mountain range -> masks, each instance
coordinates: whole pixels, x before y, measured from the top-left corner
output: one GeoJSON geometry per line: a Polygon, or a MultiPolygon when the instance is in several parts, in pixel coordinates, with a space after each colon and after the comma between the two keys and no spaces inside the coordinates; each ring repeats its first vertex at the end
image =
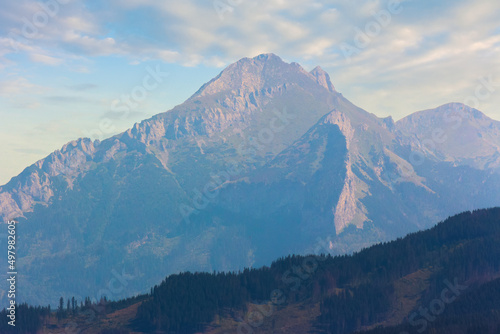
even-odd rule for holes
{"type": "MultiPolygon", "coordinates": [[[[391,117],[380,118],[354,105],[335,89],[328,74],[318,66],[309,72],[296,63],[287,63],[272,53],[251,58],[245,58],[229,66],[179,106],[134,125],[131,129],[102,141],[85,138],[76,140],[27,168],[0,189],[0,214],[3,219],[17,219],[19,240],[18,261],[20,292],[19,301],[56,305],[60,296],[97,296],[105,290],[109,298],[116,299],[143,292],[168,274],[186,271],[227,271],[268,264],[276,258],[290,254],[318,253],[345,254],[425,228],[457,212],[495,206],[500,203],[500,122],[491,119],[479,111],[459,103],[452,103],[412,114],[396,122],[391,117]],[[126,288],[112,290],[109,283],[118,277],[126,277],[126,288]]],[[[3,290],[0,299],[7,299],[3,290]]]]}

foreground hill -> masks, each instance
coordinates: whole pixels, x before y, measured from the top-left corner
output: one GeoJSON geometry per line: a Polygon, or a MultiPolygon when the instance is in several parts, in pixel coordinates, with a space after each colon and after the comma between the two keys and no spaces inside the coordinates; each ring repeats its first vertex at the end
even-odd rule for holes
{"type": "MultiPolygon", "coordinates": [[[[289,64],[272,54],[243,59],[229,66],[182,104],[135,125],[129,130],[100,142],[79,138],[29,167],[0,189],[0,215],[4,219],[18,218],[18,235],[22,236],[17,260],[21,290],[17,300],[38,304],[57,304],[59,296],[98,295],[118,273],[128,278],[126,289],[113,289],[113,299],[145,292],[165,275],[185,271],[228,271],[270,264],[274,259],[291,254],[305,254],[312,251],[320,239],[332,254],[345,254],[428,227],[456,212],[500,205],[500,175],[497,162],[499,142],[498,123],[488,119],[479,111],[460,104],[449,104],[394,123],[391,118],[382,119],[353,105],[336,90],[327,73],[318,67],[309,72],[296,63],[289,64]],[[463,131],[480,151],[461,149],[456,140],[463,131]],[[448,140],[432,147],[435,132],[429,132],[432,124],[438,124],[448,140]]],[[[0,291],[0,300],[6,301],[5,291],[0,291]]]]}
{"type": "Polygon", "coordinates": [[[58,322],[53,318],[45,320],[45,333],[58,333],[69,324],[82,333],[253,333],[326,333],[345,334],[357,332],[366,334],[391,333],[452,333],[459,334],[482,333],[498,333],[500,326],[500,208],[463,213],[450,218],[429,230],[411,234],[404,238],[374,246],[350,256],[326,257],[322,255],[286,257],[274,262],[271,266],[235,273],[186,273],[169,276],[160,284],[151,289],[150,293],[126,300],[85,307],[58,322]]]}

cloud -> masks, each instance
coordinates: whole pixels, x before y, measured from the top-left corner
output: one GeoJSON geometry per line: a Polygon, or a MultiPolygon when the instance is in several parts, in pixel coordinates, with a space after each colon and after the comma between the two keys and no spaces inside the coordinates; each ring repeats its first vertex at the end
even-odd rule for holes
{"type": "MultiPolygon", "coordinates": [[[[319,2],[305,3],[295,0],[286,1],[276,0],[256,3],[249,1],[243,1],[238,5],[230,5],[233,10],[221,19],[212,1],[161,2],[150,0],[138,1],[134,0],[118,1],[114,0],[109,7],[95,9],[74,3],[64,6],[47,24],[40,28],[36,37],[27,40],[25,44],[55,53],[70,53],[89,57],[119,55],[130,58],[134,61],[148,59],[156,59],[192,66],[202,63],[222,65],[260,50],[294,54],[298,56],[313,57],[323,54],[331,34],[318,25],[311,26],[311,19],[326,12],[325,19],[333,19],[335,15],[335,8],[326,8],[319,2]],[[136,16],[132,26],[129,17],[136,16]],[[319,41],[321,45],[314,46],[315,41],[319,41]]],[[[23,0],[18,6],[11,6],[16,14],[8,20],[13,25],[9,31],[22,37],[23,21],[20,17],[28,18],[41,9],[32,1],[23,0]]],[[[56,62],[47,57],[58,58],[55,54],[39,52],[30,56],[35,60],[44,61],[48,64],[56,62]]]]}
{"type": "Polygon", "coordinates": [[[67,31],[62,38],[65,44],[65,46],[80,55],[83,54],[89,56],[105,56],[121,54],[123,53],[121,49],[117,47],[116,42],[113,38],[109,37],[101,38],[101,39],[92,37],[87,35],[82,35],[73,31],[67,31]]]}
{"type": "Polygon", "coordinates": [[[32,53],[34,54],[30,54],[30,59],[35,62],[53,66],[60,65],[63,61],[64,60],[53,57],[40,54],[36,53],[32,53]]]}
{"type": "Polygon", "coordinates": [[[76,31],[83,33],[92,34],[97,34],[101,33],[100,29],[97,22],[93,22],[92,16],[87,13],[85,17],[81,16],[76,16],[62,17],[61,24],[65,26],[67,30],[76,31]]]}

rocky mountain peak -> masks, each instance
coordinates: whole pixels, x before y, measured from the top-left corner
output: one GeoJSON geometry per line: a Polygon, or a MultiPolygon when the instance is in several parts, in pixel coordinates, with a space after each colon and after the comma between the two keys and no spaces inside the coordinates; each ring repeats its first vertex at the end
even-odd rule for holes
{"type": "Polygon", "coordinates": [[[317,83],[324,87],[331,92],[332,92],[336,91],[330,79],[329,74],[325,71],[319,66],[317,66],[309,73],[312,74],[316,79],[317,83]]]}
{"type": "MultiPolygon", "coordinates": [[[[269,53],[265,54],[261,54],[253,58],[251,58],[255,61],[272,61],[283,62],[281,58],[278,56],[272,53],[269,53]]],[[[245,58],[248,59],[250,58],[245,58]]]]}
{"type": "Polygon", "coordinates": [[[201,87],[191,98],[199,98],[223,93],[236,94],[240,96],[265,89],[270,89],[288,84],[298,83],[301,84],[315,82],[332,91],[334,90],[327,73],[320,69],[317,70],[313,73],[309,73],[296,63],[289,63],[285,62],[275,54],[270,53],[268,54],[262,54],[253,58],[244,58],[230,65],[225,69],[216,77],[201,87]]]}

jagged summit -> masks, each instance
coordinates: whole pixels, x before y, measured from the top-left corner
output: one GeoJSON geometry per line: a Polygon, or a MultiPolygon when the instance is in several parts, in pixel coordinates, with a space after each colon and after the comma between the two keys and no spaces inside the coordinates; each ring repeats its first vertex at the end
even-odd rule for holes
{"type": "Polygon", "coordinates": [[[278,56],[271,53],[259,55],[253,58],[244,58],[230,65],[226,68],[216,77],[201,87],[191,98],[197,98],[227,92],[243,95],[264,89],[278,87],[283,85],[296,83],[302,85],[315,83],[321,85],[331,92],[334,92],[334,88],[330,81],[329,75],[319,67],[316,68],[309,74],[302,66],[295,62],[289,63],[285,62],[278,56]]]}

